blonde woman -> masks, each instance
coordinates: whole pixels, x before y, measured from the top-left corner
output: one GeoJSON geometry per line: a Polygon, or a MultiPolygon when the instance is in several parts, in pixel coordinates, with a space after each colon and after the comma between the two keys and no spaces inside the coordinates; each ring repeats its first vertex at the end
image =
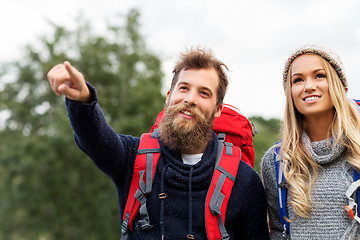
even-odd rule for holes
{"type": "Polygon", "coordinates": [[[264,156],[262,162],[262,173],[267,196],[271,236],[271,239],[360,239],[359,221],[352,219],[345,209],[345,205],[349,205],[349,199],[346,195],[346,192],[354,181],[353,170],[360,170],[360,120],[358,107],[355,102],[347,98],[347,83],[341,61],[336,53],[316,45],[307,45],[295,51],[288,59],[285,65],[283,76],[283,82],[286,98],[285,112],[282,137],[281,142],[270,148],[264,156]],[[287,192],[285,199],[279,202],[285,206],[287,214],[284,221],[289,223],[288,232],[284,231],[279,211],[278,184],[279,180],[276,175],[275,163],[281,162],[283,171],[279,170],[286,180],[286,184],[282,183],[287,192]]]}

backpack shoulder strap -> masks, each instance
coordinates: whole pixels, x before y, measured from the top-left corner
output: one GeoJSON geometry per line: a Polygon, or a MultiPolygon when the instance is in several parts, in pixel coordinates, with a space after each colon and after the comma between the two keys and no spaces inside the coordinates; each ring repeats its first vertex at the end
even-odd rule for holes
{"type": "Polygon", "coordinates": [[[146,133],[141,136],[140,143],[138,148],[134,166],[134,170],[127,201],[124,211],[121,227],[122,235],[126,235],[133,227],[133,221],[139,211],[142,219],[138,223],[138,227],[145,229],[152,227],[149,222],[149,218],[147,212],[146,203],[146,199],[145,195],[151,192],[152,187],[152,183],[156,168],[157,163],[160,156],[160,148],[159,143],[157,137],[157,131],[150,133],[146,133]]]}
{"type": "MultiPolygon", "coordinates": [[[[225,215],[227,206],[236,177],[241,157],[241,148],[234,146],[230,143],[227,143],[222,140],[219,140],[219,144],[218,155],[211,183],[206,197],[205,210],[205,220],[207,235],[209,240],[222,239],[229,239],[229,236],[225,228],[225,215]]],[[[218,138],[222,139],[222,135],[218,138]]]]}
{"type": "Polygon", "coordinates": [[[287,216],[287,193],[286,180],[283,173],[283,163],[280,157],[280,142],[278,142],[274,148],[274,152],[273,156],[276,174],[276,180],[278,192],[278,199],[279,205],[280,219],[282,224],[283,230],[283,238],[287,240],[290,235],[290,224],[287,220],[286,222],[287,216]]]}

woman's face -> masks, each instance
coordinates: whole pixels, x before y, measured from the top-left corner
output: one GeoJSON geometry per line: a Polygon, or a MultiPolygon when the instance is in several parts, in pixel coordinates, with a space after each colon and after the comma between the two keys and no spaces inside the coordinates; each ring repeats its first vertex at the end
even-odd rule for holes
{"type": "Polygon", "coordinates": [[[296,108],[302,115],[303,113],[305,119],[309,117],[327,117],[332,118],[334,113],[334,106],[329,93],[329,85],[325,69],[321,61],[321,57],[314,54],[304,54],[295,59],[291,68],[291,92],[293,101],[296,108]]]}

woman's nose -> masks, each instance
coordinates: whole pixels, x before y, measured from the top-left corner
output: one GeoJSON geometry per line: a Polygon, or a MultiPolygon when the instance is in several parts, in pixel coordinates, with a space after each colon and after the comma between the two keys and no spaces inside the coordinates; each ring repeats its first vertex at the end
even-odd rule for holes
{"type": "Polygon", "coordinates": [[[315,81],[311,80],[306,80],[304,90],[306,92],[312,91],[316,89],[316,85],[315,81]]]}

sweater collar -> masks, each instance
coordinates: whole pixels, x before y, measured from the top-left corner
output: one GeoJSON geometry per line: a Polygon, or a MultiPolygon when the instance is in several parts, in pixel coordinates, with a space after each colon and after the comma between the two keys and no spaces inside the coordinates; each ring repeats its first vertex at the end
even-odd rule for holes
{"type": "Polygon", "coordinates": [[[171,149],[166,146],[159,140],[161,150],[161,154],[164,160],[164,165],[168,163],[168,169],[166,175],[165,182],[166,182],[174,187],[183,189],[184,190],[188,188],[188,184],[190,171],[192,171],[192,177],[193,187],[198,189],[207,188],[212,176],[217,155],[218,143],[217,137],[215,133],[213,133],[213,138],[209,143],[202,157],[201,161],[192,166],[183,163],[181,153],[177,151],[171,149]]]}
{"type": "Polygon", "coordinates": [[[342,154],[343,154],[346,149],[346,146],[345,146],[339,142],[335,142],[335,140],[332,136],[331,138],[320,141],[312,142],[306,132],[305,131],[302,135],[302,141],[305,145],[314,160],[319,164],[325,164],[331,162],[336,159],[342,154]]]}

